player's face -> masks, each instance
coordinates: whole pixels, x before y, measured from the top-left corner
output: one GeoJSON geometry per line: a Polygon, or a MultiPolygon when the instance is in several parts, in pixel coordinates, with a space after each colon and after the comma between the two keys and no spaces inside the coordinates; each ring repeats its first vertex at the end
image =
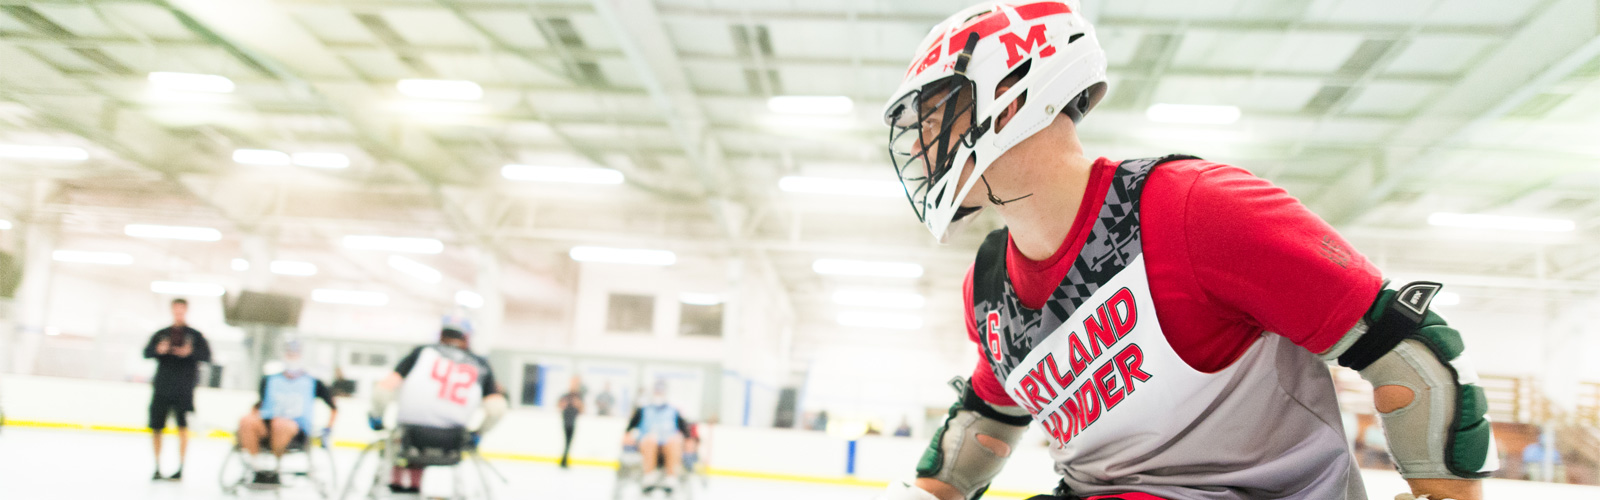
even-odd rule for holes
{"type": "Polygon", "coordinates": [[[917,140],[913,147],[913,154],[921,159],[924,170],[929,173],[930,179],[955,151],[957,144],[972,126],[970,109],[973,104],[969,92],[958,92],[950,87],[933,92],[919,101],[920,132],[917,140]]]}
{"type": "Polygon", "coordinates": [[[181,303],[175,303],[171,305],[171,311],[173,318],[175,324],[184,324],[185,322],[187,310],[187,304],[181,303]]]}

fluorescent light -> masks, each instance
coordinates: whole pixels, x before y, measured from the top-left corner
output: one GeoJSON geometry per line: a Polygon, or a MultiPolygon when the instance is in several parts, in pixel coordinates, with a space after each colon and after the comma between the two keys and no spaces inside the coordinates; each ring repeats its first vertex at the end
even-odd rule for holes
{"type": "Polygon", "coordinates": [[[442,273],[436,269],[422,263],[400,255],[391,255],[388,259],[389,266],[403,273],[411,276],[427,283],[439,283],[442,279],[442,273]]]}
{"type": "Polygon", "coordinates": [[[851,306],[895,308],[904,309],[919,309],[925,307],[925,297],[919,293],[860,290],[839,290],[832,295],[832,299],[835,304],[851,306]]]}
{"type": "Polygon", "coordinates": [[[226,290],[221,284],[192,282],[154,281],[150,287],[151,291],[158,294],[196,296],[222,296],[226,290]]]}
{"type": "Polygon", "coordinates": [[[1150,106],[1147,110],[1147,117],[1150,121],[1165,123],[1222,125],[1237,122],[1241,116],[1241,110],[1235,106],[1168,104],[1158,103],[1150,106]]]}
{"type": "Polygon", "coordinates": [[[311,297],[313,301],[321,303],[350,305],[373,306],[385,306],[389,300],[387,294],[380,292],[331,289],[313,289],[311,297]]]}
{"type": "Polygon", "coordinates": [[[1575,221],[1564,219],[1538,218],[1477,214],[1434,213],[1428,217],[1429,224],[1435,226],[1515,231],[1570,232],[1576,229],[1575,221]]]}
{"type": "Polygon", "coordinates": [[[397,84],[397,89],[400,93],[409,97],[425,99],[458,100],[480,100],[483,95],[483,88],[475,82],[462,80],[402,79],[397,84]]]}
{"type": "Polygon", "coordinates": [[[291,157],[293,164],[304,167],[336,169],[342,169],[350,166],[350,160],[346,155],[338,153],[306,152],[294,153],[291,157]]]}
{"type": "Polygon", "coordinates": [[[589,246],[578,246],[572,248],[569,253],[570,257],[574,260],[582,262],[592,262],[660,266],[669,266],[674,264],[676,260],[675,252],[661,250],[637,249],[627,249],[589,246]]]}
{"type": "Polygon", "coordinates": [[[0,158],[36,159],[51,160],[82,161],[89,158],[88,152],[82,148],[66,146],[9,145],[0,143],[0,158]]]}
{"type": "Polygon", "coordinates": [[[915,278],[921,277],[923,273],[923,266],[914,263],[886,261],[870,261],[839,259],[818,259],[812,264],[815,273],[827,275],[882,277],[915,278]]]}
{"type": "Polygon", "coordinates": [[[231,261],[231,268],[235,271],[246,271],[250,269],[251,265],[249,260],[241,258],[233,258],[231,261]]]}
{"type": "Polygon", "coordinates": [[[826,115],[847,114],[853,112],[853,102],[851,98],[844,96],[776,96],[768,99],[767,104],[770,111],[783,114],[816,115],[826,115]]]}
{"type": "Polygon", "coordinates": [[[113,265],[131,265],[134,259],[130,254],[117,252],[76,251],[72,250],[55,250],[52,254],[53,260],[60,262],[83,263],[113,265]]]}
{"type": "Polygon", "coordinates": [[[222,233],[216,229],[207,227],[175,226],[140,224],[130,224],[125,226],[125,234],[132,237],[162,239],[172,239],[194,241],[219,241],[222,233]]]}
{"type": "Polygon", "coordinates": [[[275,260],[270,263],[269,270],[275,274],[294,276],[312,276],[318,273],[318,268],[314,263],[299,261],[275,260]]]}
{"type": "Polygon", "coordinates": [[[502,167],[502,174],[506,179],[521,181],[588,184],[622,184],[625,179],[623,174],[619,171],[607,168],[585,167],[567,167],[509,164],[502,167]]]}
{"type": "Polygon", "coordinates": [[[444,247],[441,241],[433,238],[413,237],[397,237],[370,235],[347,235],[342,240],[342,244],[345,248],[357,250],[369,250],[425,254],[440,254],[444,247]]]}
{"type": "Polygon", "coordinates": [[[1431,301],[1430,306],[1437,306],[1446,307],[1459,305],[1461,301],[1461,297],[1458,293],[1450,292],[1441,292],[1431,301]]]}
{"type": "Polygon", "coordinates": [[[484,303],[484,298],[479,294],[470,290],[460,290],[455,295],[455,300],[457,304],[464,307],[476,309],[482,307],[484,303]]]}
{"type": "Polygon", "coordinates": [[[718,294],[685,292],[679,295],[679,302],[691,305],[712,306],[724,303],[722,299],[718,294]]]}
{"type": "Polygon", "coordinates": [[[910,314],[848,311],[839,313],[836,319],[840,325],[851,327],[908,330],[914,330],[922,328],[923,320],[920,315],[910,314]]]}
{"type": "Polygon", "coordinates": [[[148,74],[148,81],[154,86],[169,90],[216,93],[232,93],[235,89],[235,83],[226,77],[218,75],[172,72],[153,72],[148,74]]]}
{"type": "Polygon", "coordinates": [[[231,156],[236,163],[251,165],[274,166],[287,166],[292,164],[291,157],[287,154],[280,151],[272,150],[248,149],[236,149],[231,156]]]}
{"type": "Polygon", "coordinates": [[[780,179],[779,186],[780,190],[793,193],[821,194],[894,198],[902,198],[906,195],[899,182],[887,180],[786,176],[780,179]]]}
{"type": "Polygon", "coordinates": [[[0,219],[0,230],[9,230],[13,228],[13,225],[11,221],[7,220],[0,219]]]}

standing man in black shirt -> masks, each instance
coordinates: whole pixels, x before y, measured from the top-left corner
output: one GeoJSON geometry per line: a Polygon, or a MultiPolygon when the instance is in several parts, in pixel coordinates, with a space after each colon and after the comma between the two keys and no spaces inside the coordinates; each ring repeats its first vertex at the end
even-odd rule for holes
{"type": "Polygon", "coordinates": [[[145,348],[144,357],[158,360],[158,367],[152,382],[153,392],[149,413],[149,426],[152,431],[156,470],[152,479],[163,479],[160,470],[162,436],[169,414],[174,414],[178,429],[180,466],[170,479],[181,480],[188,440],[187,417],[193,410],[193,395],[199,379],[199,363],[212,361],[208,343],[201,333],[185,324],[188,302],[181,298],[171,301],[172,325],[155,333],[145,348]]]}
{"type": "Polygon", "coordinates": [[[576,420],[584,408],[583,393],[581,379],[575,375],[571,380],[569,392],[563,395],[558,403],[562,413],[563,427],[565,439],[565,443],[562,456],[559,464],[561,468],[568,468],[571,444],[575,431],[576,420]]]}

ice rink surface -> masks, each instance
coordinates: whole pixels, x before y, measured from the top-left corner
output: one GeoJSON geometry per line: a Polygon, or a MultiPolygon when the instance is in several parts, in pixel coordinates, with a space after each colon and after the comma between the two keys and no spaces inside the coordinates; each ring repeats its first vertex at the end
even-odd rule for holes
{"type": "MultiPolygon", "coordinates": [[[[289,486],[276,492],[242,491],[237,497],[224,494],[218,485],[218,466],[230,448],[225,440],[198,437],[192,440],[183,482],[152,481],[149,436],[140,434],[8,427],[0,432],[0,500],[173,500],[252,499],[315,500],[319,496],[306,486],[289,486]]],[[[565,470],[540,462],[496,460],[493,465],[507,477],[509,483],[497,486],[497,500],[604,500],[612,498],[614,471],[606,467],[580,466],[565,470]]],[[[695,500],[761,500],[871,499],[880,488],[714,476],[695,500]]],[[[1600,498],[1600,488],[1498,480],[1486,482],[1486,499],[1591,500],[1600,498]]],[[[1371,500],[1386,500],[1404,487],[1401,479],[1393,473],[1369,470],[1366,475],[1371,500]]],[[[358,450],[342,448],[334,450],[338,462],[341,486],[358,450]]],[[[164,472],[170,474],[176,462],[176,443],[169,437],[164,472]]]]}

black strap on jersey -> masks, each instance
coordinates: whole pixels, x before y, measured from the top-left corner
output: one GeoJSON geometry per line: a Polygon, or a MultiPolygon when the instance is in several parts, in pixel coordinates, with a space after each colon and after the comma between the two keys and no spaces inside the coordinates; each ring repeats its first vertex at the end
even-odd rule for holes
{"type": "MultiPolygon", "coordinates": [[[[1369,325],[1369,330],[1337,358],[1339,365],[1361,371],[1395,348],[1398,344],[1418,331],[1433,299],[1443,287],[1439,282],[1412,282],[1402,287],[1392,295],[1392,299],[1384,308],[1380,317],[1369,325]]],[[[1389,294],[1380,293],[1380,300],[1389,294]]]]}
{"type": "Polygon", "coordinates": [[[962,409],[973,411],[986,418],[1013,426],[1027,426],[1032,423],[1032,416],[1027,414],[1018,416],[1007,415],[996,410],[987,402],[977,395],[974,388],[968,380],[964,378],[958,377],[951,380],[950,384],[962,395],[960,404],[962,409]]]}

